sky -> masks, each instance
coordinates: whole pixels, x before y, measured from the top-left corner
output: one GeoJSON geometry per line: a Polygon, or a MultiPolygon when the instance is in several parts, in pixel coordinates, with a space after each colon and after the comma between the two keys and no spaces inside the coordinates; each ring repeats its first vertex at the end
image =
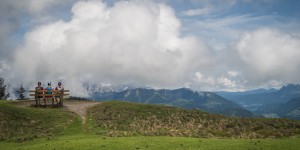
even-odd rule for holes
{"type": "Polygon", "coordinates": [[[41,81],[45,84],[49,81],[55,83],[60,81],[77,96],[86,96],[87,92],[82,85],[86,83],[102,83],[116,85],[128,85],[136,87],[167,88],[171,89],[184,87],[200,91],[240,91],[263,88],[279,87],[291,83],[300,84],[300,1],[290,0],[130,0],[126,1],[108,0],[21,0],[0,0],[0,75],[13,87],[22,84],[34,87],[37,81],[41,81]]]}

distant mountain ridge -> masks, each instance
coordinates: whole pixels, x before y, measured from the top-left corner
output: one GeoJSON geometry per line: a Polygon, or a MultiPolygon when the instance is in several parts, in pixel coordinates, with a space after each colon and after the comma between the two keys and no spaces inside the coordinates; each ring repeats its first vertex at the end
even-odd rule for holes
{"type": "Polygon", "coordinates": [[[91,96],[93,99],[101,101],[112,100],[117,100],[133,102],[142,103],[159,104],[178,107],[192,109],[198,109],[203,110],[208,112],[222,114],[230,116],[249,117],[258,117],[250,111],[244,109],[241,105],[237,104],[226,99],[214,93],[210,92],[199,92],[193,91],[189,89],[184,88],[172,90],[163,89],[159,90],[151,89],[138,88],[136,89],[128,89],[123,91],[117,92],[95,93],[91,96]]]}
{"type": "Polygon", "coordinates": [[[256,94],[267,93],[279,91],[274,88],[269,89],[259,88],[261,89],[249,90],[251,91],[236,92],[225,92],[227,91],[216,92],[217,94],[222,95],[229,95],[227,96],[234,95],[245,95],[256,94]]]}
{"type": "Polygon", "coordinates": [[[275,112],[276,113],[282,117],[290,118],[295,119],[296,119],[300,120],[300,97],[296,98],[295,98],[291,100],[286,103],[283,104],[276,109],[275,112]]]}
{"type": "Polygon", "coordinates": [[[300,120],[300,85],[296,84],[289,84],[285,86],[284,86],[278,90],[266,90],[260,89],[262,90],[256,90],[256,92],[243,92],[245,93],[237,92],[219,92],[218,94],[226,98],[242,105],[247,109],[258,114],[260,114],[266,117],[282,117],[287,118],[296,119],[300,120]]]}
{"type": "Polygon", "coordinates": [[[261,105],[279,103],[285,103],[294,98],[299,97],[300,97],[300,85],[296,84],[288,84],[287,86],[283,86],[280,90],[270,89],[271,90],[266,90],[263,93],[261,89],[260,92],[247,92],[242,94],[237,92],[238,93],[226,92],[219,92],[218,94],[223,97],[227,99],[231,100],[242,105],[246,105],[261,104],[261,105]]]}
{"type": "Polygon", "coordinates": [[[259,109],[256,112],[263,115],[264,116],[272,115],[275,117],[288,118],[300,120],[300,97],[296,98],[294,98],[287,102],[282,104],[278,104],[266,105],[263,106],[259,109]]]}
{"type": "Polygon", "coordinates": [[[116,85],[101,83],[92,83],[94,84],[88,83],[84,83],[83,86],[87,91],[88,94],[100,93],[113,92],[117,92],[132,88],[132,87],[124,85],[116,85]]]}

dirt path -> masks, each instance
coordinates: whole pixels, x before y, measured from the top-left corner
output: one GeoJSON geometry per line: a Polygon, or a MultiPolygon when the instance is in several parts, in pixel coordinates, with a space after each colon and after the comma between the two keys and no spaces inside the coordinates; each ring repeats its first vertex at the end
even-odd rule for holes
{"type": "Polygon", "coordinates": [[[76,101],[74,102],[64,102],[64,106],[65,106],[67,110],[71,111],[79,115],[82,119],[82,124],[85,124],[86,122],[86,116],[87,110],[88,108],[100,103],[102,102],[97,102],[81,101],[76,101]]]}
{"type": "MultiPolygon", "coordinates": [[[[88,101],[64,101],[64,108],[77,114],[82,118],[82,124],[85,124],[86,122],[86,116],[87,110],[88,108],[101,103],[102,102],[88,101]]],[[[33,100],[28,100],[24,101],[17,101],[13,103],[15,104],[22,107],[28,107],[35,104],[35,101],[33,100]]],[[[48,104],[50,104],[49,101],[48,104]]]]}

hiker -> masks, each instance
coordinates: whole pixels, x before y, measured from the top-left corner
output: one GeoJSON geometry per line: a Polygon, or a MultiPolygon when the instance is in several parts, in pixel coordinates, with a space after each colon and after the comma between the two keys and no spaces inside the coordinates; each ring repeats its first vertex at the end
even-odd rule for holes
{"type": "MultiPolygon", "coordinates": [[[[51,86],[51,82],[48,82],[48,85],[45,89],[46,93],[45,91],[45,94],[52,94],[52,90],[53,90],[55,89],[51,86]]],[[[45,96],[44,102],[46,107],[46,101],[49,99],[51,99],[53,104],[53,97],[52,95],[47,96],[49,95],[45,96]]]]}
{"type": "MultiPolygon", "coordinates": [[[[38,82],[38,85],[35,89],[39,91],[37,93],[38,95],[43,94],[43,87],[41,86],[41,82],[38,82]]],[[[40,106],[40,100],[44,97],[42,96],[37,96],[37,100],[36,105],[40,106]]]]}
{"type": "MultiPolygon", "coordinates": [[[[60,96],[60,92],[57,92],[55,96],[55,100],[57,104],[60,104],[61,101],[60,96]]],[[[58,82],[58,86],[54,89],[57,91],[59,91],[63,90],[63,88],[61,82],[58,82]]]]}

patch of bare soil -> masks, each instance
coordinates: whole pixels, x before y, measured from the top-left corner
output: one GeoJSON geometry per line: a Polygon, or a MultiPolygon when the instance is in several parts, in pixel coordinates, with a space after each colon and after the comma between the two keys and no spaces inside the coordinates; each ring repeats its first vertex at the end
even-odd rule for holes
{"type": "Polygon", "coordinates": [[[72,102],[69,101],[65,102],[64,101],[64,106],[65,106],[67,110],[71,111],[79,115],[82,119],[82,124],[85,124],[86,120],[86,116],[87,110],[88,108],[96,105],[101,103],[101,102],[85,101],[76,101],[72,102]]]}

